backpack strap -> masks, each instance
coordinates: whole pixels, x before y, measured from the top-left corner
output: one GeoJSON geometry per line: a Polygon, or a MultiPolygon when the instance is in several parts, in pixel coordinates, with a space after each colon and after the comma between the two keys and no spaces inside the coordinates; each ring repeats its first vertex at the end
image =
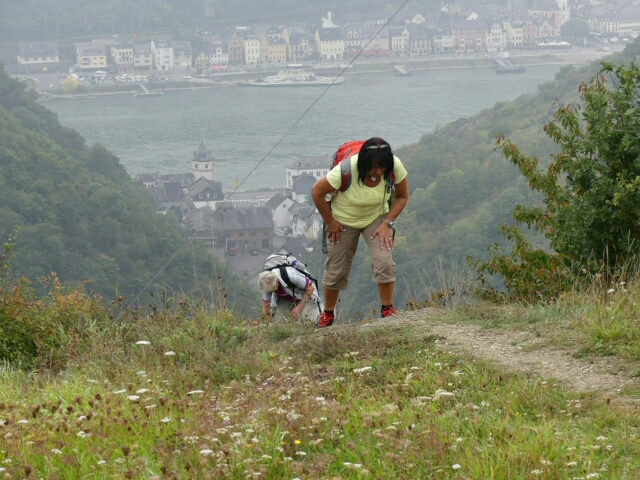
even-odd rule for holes
{"type": "Polygon", "coordinates": [[[295,295],[295,287],[292,283],[288,275],[287,270],[287,266],[284,265],[280,265],[276,267],[279,271],[282,279],[285,282],[287,286],[293,290],[295,295]]]}
{"type": "Polygon", "coordinates": [[[350,187],[352,178],[351,163],[351,157],[349,157],[340,162],[340,167],[341,173],[342,183],[339,190],[341,193],[345,191],[350,187]]]}
{"type": "MultiPolygon", "coordinates": [[[[295,297],[296,290],[300,291],[301,289],[295,286],[291,280],[288,274],[287,269],[289,267],[295,269],[295,267],[291,266],[283,265],[279,265],[268,270],[273,270],[278,269],[283,282],[293,291],[295,297]]],[[[313,284],[315,285],[316,289],[319,293],[318,281],[310,275],[300,270],[296,269],[299,273],[302,273],[305,277],[310,279],[313,284]]]]}

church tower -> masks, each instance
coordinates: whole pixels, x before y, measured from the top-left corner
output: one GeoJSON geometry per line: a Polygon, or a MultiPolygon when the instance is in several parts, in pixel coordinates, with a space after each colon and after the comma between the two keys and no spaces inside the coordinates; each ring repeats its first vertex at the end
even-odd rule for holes
{"type": "Polygon", "coordinates": [[[214,170],[214,158],[204,144],[202,140],[201,143],[197,150],[193,153],[193,157],[191,163],[191,169],[196,181],[200,178],[203,178],[210,181],[213,181],[214,175],[213,168],[214,170]]]}

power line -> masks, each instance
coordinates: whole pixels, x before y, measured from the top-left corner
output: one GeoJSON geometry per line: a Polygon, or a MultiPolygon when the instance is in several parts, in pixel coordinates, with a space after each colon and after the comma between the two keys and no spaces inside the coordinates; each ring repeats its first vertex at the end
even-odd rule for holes
{"type": "MultiPolygon", "coordinates": [[[[347,64],[342,69],[330,84],[328,84],[313,102],[309,106],[292,124],[287,130],[256,164],[249,172],[242,181],[237,183],[232,191],[223,201],[218,208],[221,208],[227,201],[249,178],[264,162],[305,117],[322,98],[335,83],[338,78],[342,77],[345,72],[362,54],[373,41],[389,24],[407,4],[410,0],[405,0],[376,32],[369,40],[347,64]]],[[[135,296],[134,298],[138,298],[158,277],[174,259],[178,252],[174,252],[160,269],[135,296]]],[[[204,229],[204,225],[196,230],[186,241],[191,241],[195,235],[204,229]]],[[[131,306],[132,302],[127,307],[127,309],[131,306]]]]}

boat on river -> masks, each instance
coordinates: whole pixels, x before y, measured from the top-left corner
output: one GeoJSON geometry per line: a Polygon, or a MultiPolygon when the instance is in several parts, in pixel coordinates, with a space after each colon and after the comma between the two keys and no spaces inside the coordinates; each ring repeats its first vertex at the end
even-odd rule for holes
{"type": "Polygon", "coordinates": [[[142,92],[136,93],[135,92],[134,97],[139,97],[158,96],[162,96],[164,92],[158,91],[154,91],[152,92],[147,89],[144,85],[140,84],[139,83],[140,89],[141,87],[142,92]]]}
{"type": "Polygon", "coordinates": [[[289,68],[279,72],[275,75],[271,75],[261,79],[246,82],[242,85],[248,86],[271,87],[298,86],[326,86],[344,83],[344,78],[340,77],[335,77],[317,76],[313,73],[299,68],[289,68]]]}
{"type": "Polygon", "coordinates": [[[410,76],[411,74],[404,65],[394,65],[393,67],[395,71],[395,75],[398,76],[410,76]]]}
{"type": "Polygon", "coordinates": [[[493,60],[497,65],[495,70],[497,74],[525,73],[525,66],[518,66],[514,65],[508,60],[507,56],[503,54],[504,55],[494,57],[493,60]]]}

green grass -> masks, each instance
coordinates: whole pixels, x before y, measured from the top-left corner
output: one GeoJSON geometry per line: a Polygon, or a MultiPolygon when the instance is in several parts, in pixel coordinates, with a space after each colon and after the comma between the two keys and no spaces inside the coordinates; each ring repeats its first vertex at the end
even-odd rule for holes
{"type": "MultiPolygon", "coordinates": [[[[164,312],[97,327],[87,321],[92,334],[82,340],[90,343],[59,372],[42,370],[23,372],[6,364],[0,371],[0,474],[7,478],[267,478],[271,479],[314,478],[473,478],[636,478],[640,469],[639,417],[636,410],[613,406],[593,395],[578,395],[553,382],[499,371],[487,362],[436,348],[438,338],[411,325],[359,328],[357,324],[322,331],[283,325],[268,326],[237,320],[227,312],[164,312]]],[[[489,328],[532,328],[561,333],[570,324],[585,348],[602,343],[615,355],[627,356],[638,348],[622,348],[634,334],[635,303],[627,298],[600,300],[575,297],[547,306],[526,307],[469,305],[446,311],[439,319],[483,323],[489,328]],[[619,322],[605,322],[613,311],[619,322]]]]}

